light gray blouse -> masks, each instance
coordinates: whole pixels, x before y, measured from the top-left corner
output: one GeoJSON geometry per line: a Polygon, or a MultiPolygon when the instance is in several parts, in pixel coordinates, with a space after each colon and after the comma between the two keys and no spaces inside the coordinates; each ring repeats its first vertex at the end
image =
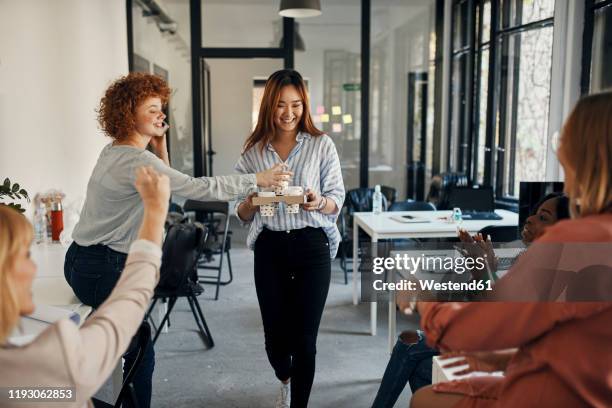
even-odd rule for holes
{"type": "Polygon", "coordinates": [[[256,178],[254,174],[195,178],[184,174],[168,166],[151,152],[130,146],[107,144],[101,153],[88,183],[86,199],[80,217],[72,236],[76,243],[82,246],[88,246],[97,244],[108,245],[111,249],[127,254],[130,243],[135,240],[142,220],[144,209],[141,199],[135,187],[135,169],[141,166],[151,166],[157,171],[169,177],[172,192],[186,198],[203,201],[208,200],[226,201],[238,198],[256,189],[256,178]]]}

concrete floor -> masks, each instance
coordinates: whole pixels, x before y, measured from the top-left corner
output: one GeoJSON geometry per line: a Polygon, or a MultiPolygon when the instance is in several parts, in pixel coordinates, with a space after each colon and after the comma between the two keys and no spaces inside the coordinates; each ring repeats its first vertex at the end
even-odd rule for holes
{"type": "MultiPolygon", "coordinates": [[[[235,279],[229,286],[222,287],[219,300],[214,301],[214,286],[206,286],[206,291],[199,299],[216,344],[214,348],[206,350],[196,331],[196,325],[186,301],[179,301],[173,311],[169,333],[161,335],[156,345],[156,366],[153,381],[153,407],[262,408],[273,407],[279,384],[267,360],[260,315],[253,280],[253,253],[243,246],[242,231],[236,231],[231,254],[235,279]]],[[[351,285],[344,285],[342,272],[336,259],[333,264],[332,281],[322,321],[318,340],[317,369],[309,407],[370,407],[376,393],[389,356],[387,349],[387,324],[386,303],[379,303],[378,336],[369,336],[369,304],[352,305],[351,285]]],[[[407,407],[411,392],[407,386],[395,407],[407,407]]],[[[97,395],[103,399],[109,400],[110,388],[108,383],[97,395]]],[[[415,321],[404,320],[398,323],[398,328],[415,327],[415,321]]]]}

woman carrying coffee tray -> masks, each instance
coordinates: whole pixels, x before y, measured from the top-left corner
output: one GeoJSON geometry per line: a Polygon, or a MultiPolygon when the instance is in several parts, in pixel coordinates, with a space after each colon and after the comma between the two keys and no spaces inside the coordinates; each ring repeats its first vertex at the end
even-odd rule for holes
{"type": "Polygon", "coordinates": [[[283,193],[297,194],[303,188],[308,200],[299,208],[281,203],[270,212],[252,204],[253,193],[237,205],[237,214],[244,223],[251,223],[247,243],[255,254],[255,284],[263,322],[267,355],[277,377],[282,382],[275,407],[307,407],[314,376],[317,334],[330,283],[331,261],[336,254],[341,238],[335,223],[345,195],[338,155],[333,141],[314,126],[309,111],[309,99],[302,76],[294,70],[283,70],[273,73],[267,80],[255,130],[246,141],[244,150],[235,168],[241,173],[252,173],[281,163],[294,173],[293,187],[287,187],[283,193]]]}

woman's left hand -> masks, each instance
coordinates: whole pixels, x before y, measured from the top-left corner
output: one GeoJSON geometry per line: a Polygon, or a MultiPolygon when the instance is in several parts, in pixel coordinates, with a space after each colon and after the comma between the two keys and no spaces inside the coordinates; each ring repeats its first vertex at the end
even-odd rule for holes
{"type": "Polygon", "coordinates": [[[315,191],[311,189],[307,189],[306,194],[307,202],[303,204],[303,209],[306,211],[318,211],[321,204],[322,197],[315,191]]]}
{"type": "Polygon", "coordinates": [[[167,146],[166,135],[165,132],[162,136],[158,136],[152,137],[149,143],[154,153],[159,156],[158,152],[159,153],[166,151],[167,151],[167,146]]]}

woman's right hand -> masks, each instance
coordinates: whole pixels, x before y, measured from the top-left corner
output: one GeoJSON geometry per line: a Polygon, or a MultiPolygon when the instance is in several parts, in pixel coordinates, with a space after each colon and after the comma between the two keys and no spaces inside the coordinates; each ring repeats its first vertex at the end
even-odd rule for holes
{"type": "Polygon", "coordinates": [[[510,360],[515,353],[515,350],[504,350],[502,351],[478,352],[453,352],[443,353],[440,357],[442,368],[450,368],[467,365],[467,367],[454,373],[456,375],[465,375],[475,371],[482,372],[506,371],[505,370],[510,360]],[[450,363],[444,364],[443,360],[453,358],[456,357],[461,357],[462,359],[450,363]]]}
{"type": "Polygon", "coordinates": [[[256,173],[257,185],[261,187],[273,187],[280,186],[282,181],[289,181],[293,173],[287,170],[286,164],[278,163],[272,167],[262,172],[256,173]]]}

